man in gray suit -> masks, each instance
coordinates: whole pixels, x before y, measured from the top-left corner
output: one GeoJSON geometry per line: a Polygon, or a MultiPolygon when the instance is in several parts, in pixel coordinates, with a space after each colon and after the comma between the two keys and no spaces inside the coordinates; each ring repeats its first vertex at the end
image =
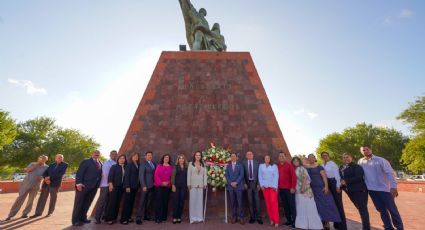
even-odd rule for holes
{"type": "Polygon", "coordinates": [[[20,187],[19,194],[18,198],[15,201],[10,211],[8,216],[5,221],[9,220],[17,214],[24,202],[28,195],[28,200],[25,208],[21,217],[22,218],[27,218],[30,211],[31,211],[34,199],[40,189],[40,183],[43,178],[43,174],[48,167],[45,163],[48,159],[48,157],[44,155],[40,155],[37,162],[30,163],[24,170],[28,173],[24,179],[20,187]]]}
{"type": "Polygon", "coordinates": [[[149,214],[149,208],[150,204],[153,199],[154,187],[154,174],[156,167],[156,163],[152,162],[153,154],[150,150],[145,155],[145,161],[141,162],[139,168],[139,177],[141,188],[141,193],[139,205],[137,209],[137,213],[136,224],[141,225],[142,223],[142,214],[143,216],[143,220],[151,221],[152,219],[149,214]]]}
{"type": "Polygon", "coordinates": [[[254,160],[254,155],[252,151],[248,151],[246,154],[246,159],[243,163],[244,169],[244,177],[246,185],[248,197],[250,216],[249,223],[252,224],[256,221],[260,224],[263,224],[262,217],[261,217],[259,193],[260,188],[258,180],[258,173],[259,165],[258,161],[254,160]]]}

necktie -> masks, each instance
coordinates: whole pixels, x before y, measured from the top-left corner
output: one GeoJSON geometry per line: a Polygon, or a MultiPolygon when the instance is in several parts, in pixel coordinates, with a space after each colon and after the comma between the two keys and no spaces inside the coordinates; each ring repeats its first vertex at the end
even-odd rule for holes
{"type": "Polygon", "coordinates": [[[101,166],[98,160],[96,160],[96,166],[98,170],[102,167],[101,166]]]}
{"type": "Polygon", "coordinates": [[[250,160],[249,163],[249,167],[248,165],[249,173],[249,179],[251,179],[252,181],[253,177],[252,168],[252,164],[250,160]]]}
{"type": "Polygon", "coordinates": [[[236,164],[232,163],[232,170],[235,171],[235,165],[236,164]]]}
{"type": "Polygon", "coordinates": [[[124,166],[121,166],[122,174],[122,184],[124,180],[125,171],[124,166]]]}
{"type": "Polygon", "coordinates": [[[155,168],[152,162],[150,161],[147,162],[150,164],[150,165],[153,170],[155,168]]]}

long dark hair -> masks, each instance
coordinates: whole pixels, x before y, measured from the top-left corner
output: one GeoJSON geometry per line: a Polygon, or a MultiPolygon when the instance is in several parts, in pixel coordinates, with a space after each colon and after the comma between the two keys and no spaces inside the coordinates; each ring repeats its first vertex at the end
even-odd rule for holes
{"type": "Polygon", "coordinates": [[[163,165],[164,163],[164,159],[167,155],[169,159],[169,160],[168,164],[171,165],[172,165],[172,162],[170,154],[165,154],[161,157],[160,164],[163,165]]]}
{"type": "Polygon", "coordinates": [[[292,158],[291,163],[294,167],[295,166],[294,163],[295,160],[298,160],[299,164],[298,168],[299,166],[303,166],[302,160],[298,157],[296,156],[292,158]]]}
{"type": "MultiPolygon", "coordinates": [[[[132,157],[133,158],[136,154],[139,158],[139,153],[138,152],[135,152],[131,153],[128,159],[129,162],[132,163],[133,163],[132,157]]],[[[139,160],[141,159],[137,158],[139,159],[135,162],[138,164],[139,164],[139,160]]]]}
{"type": "Polygon", "coordinates": [[[201,166],[204,167],[203,156],[202,152],[200,151],[196,151],[193,155],[192,162],[192,166],[195,166],[196,159],[195,156],[197,153],[200,153],[201,157],[200,162],[201,166]]]}

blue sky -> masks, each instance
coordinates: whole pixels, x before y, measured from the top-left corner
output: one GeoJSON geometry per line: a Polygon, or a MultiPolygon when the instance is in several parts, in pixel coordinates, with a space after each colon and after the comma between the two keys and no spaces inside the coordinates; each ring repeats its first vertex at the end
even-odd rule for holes
{"type": "MultiPolygon", "coordinates": [[[[425,94],[425,1],[315,1],[191,0],[196,8],[205,7],[208,12],[207,18],[210,23],[219,22],[229,51],[250,51],[253,58],[285,138],[292,153],[308,153],[314,151],[320,139],[328,134],[362,122],[395,128],[409,135],[408,128],[394,118],[417,97],[425,94]]],[[[24,1],[2,0],[0,4],[0,108],[10,112],[19,122],[39,116],[54,117],[61,126],[76,128],[93,137],[102,145],[101,151],[106,152],[119,148],[161,51],[178,49],[178,45],[186,43],[183,18],[177,0],[145,1],[140,0],[126,1],[79,1],[24,1]]]]}

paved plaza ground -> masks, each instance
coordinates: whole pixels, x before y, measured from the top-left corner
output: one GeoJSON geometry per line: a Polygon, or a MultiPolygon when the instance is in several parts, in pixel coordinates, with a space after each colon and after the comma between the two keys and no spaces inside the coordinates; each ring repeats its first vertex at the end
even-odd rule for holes
{"type": "MultiPolygon", "coordinates": [[[[126,226],[117,224],[111,226],[104,224],[97,225],[93,223],[80,227],[72,227],[70,222],[74,197],[74,192],[61,192],[58,196],[58,201],[55,213],[50,218],[42,217],[31,219],[20,219],[20,212],[16,218],[8,222],[0,224],[0,229],[4,230],[19,229],[42,229],[46,230],[55,229],[150,229],[154,230],[159,229],[183,229],[187,230],[210,229],[237,229],[251,230],[259,229],[259,224],[246,224],[242,226],[238,224],[225,224],[221,219],[207,219],[206,224],[190,224],[186,221],[181,224],[173,225],[171,221],[161,224],[156,224],[152,222],[145,222],[140,226],[133,223],[126,226]]],[[[424,216],[425,210],[425,193],[400,192],[400,196],[397,199],[397,205],[404,221],[406,230],[414,230],[425,229],[425,220],[424,216]]],[[[344,203],[348,221],[349,229],[361,229],[360,219],[357,211],[345,195],[344,197],[344,203]]],[[[0,219],[4,219],[17,195],[17,193],[12,193],[8,194],[0,194],[0,219]]],[[[375,229],[382,229],[382,224],[378,214],[375,210],[371,202],[369,202],[369,209],[371,217],[371,223],[375,229]]],[[[275,229],[266,224],[260,229],[275,229]]],[[[278,229],[289,229],[291,228],[281,227],[278,229]]]]}

